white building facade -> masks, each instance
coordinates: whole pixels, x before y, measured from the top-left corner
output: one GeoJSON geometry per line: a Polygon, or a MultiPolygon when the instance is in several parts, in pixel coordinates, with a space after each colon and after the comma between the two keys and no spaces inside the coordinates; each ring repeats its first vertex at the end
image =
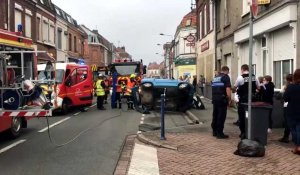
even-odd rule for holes
{"type": "MultiPolygon", "coordinates": [[[[296,47],[297,43],[297,17],[298,11],[297,6],[297,2],[291,3],[280,3],[267,13],[261,15],[254,21],[253,30],[254,41],[253,44],[253,70],[256,76],[272,75],[276,90],[277,89],[281,89],[285,82],[285,76],[295,70],[297,63],[296,55],[297,51],[296,47]]],[[[240,27],[234,34],[234,41],[238,48],[238,55],[239,59],[238,63],[239,67],[243,64],[249,64],[249,25],[245,25],[240,27]]],[[[243,7],[246,13],[249,8],[243,7]]],[[[245,2],[243,5],[248,6],[245,2]]]]}
{"type": "MultiPolygon", "coordinates": [[[[67,62],[68,60],[68,52],[67,48],[68,41],[67,43],[68,35],[68,31],[67,33],[68,28],[66,22],[63,22],[65,21],[59,18],[56,18],[56,43],[57,57],[57,61],[60,62],[67,62]]],[[[57,14],[60,11],[56,11],[57,14]]]]}
{"type": "Polygon", "coordinates": [[[197,27],[196,22],[197,24],[196,17],[197,19],[196,10],[194,9],[188,14],[183,18],[180,24],[177,29],[175,36],[174,53],[173,70],[174,78],[177,79],[180,77],[189,76],[191,81],[193,76],[196,75],[196,40],[197,27]]]}

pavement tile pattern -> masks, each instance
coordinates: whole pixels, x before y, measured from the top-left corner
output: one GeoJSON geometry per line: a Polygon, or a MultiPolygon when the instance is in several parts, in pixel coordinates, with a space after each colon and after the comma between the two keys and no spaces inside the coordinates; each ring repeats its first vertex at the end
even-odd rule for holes
{"type": "MultiPolygon", "coordinates": [[[[169,139],[165,142],[173,146],[177,146],[178,150],[176,151],[162,148],[158,148],[158,155],[160,174],[165,175],[173,174],[192,175],[212,174],[221,175],[229,174],[236,175],[246,175],[253,174],[257,175],[262,174],[266,175],[269,174],[275,175],[279,174],[292,175],[300,175],[300,156],[294,155],[290,152],[292,145],[283,145],[270,138],[266,149],[266,153],[265,157],[257,158],[249,158],[237,156],[233,154],[237,147],[239,141],[237,133],[228,133],[232,137],[227,140],[220,140],[212,137],[210,133],[169,133],[165,136],[169,139]]],[[[151,135],[152,139],[158,139],[159,135],[151,135]]]]}

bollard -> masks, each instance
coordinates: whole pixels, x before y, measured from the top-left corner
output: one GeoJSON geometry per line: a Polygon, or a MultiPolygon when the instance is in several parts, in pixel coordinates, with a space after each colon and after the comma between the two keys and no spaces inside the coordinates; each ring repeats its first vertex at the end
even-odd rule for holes
{"type": "Polygon", "coordinates": [[[160,140],[166,140],[165,135],[165,123],[164,114],[165,110],[164,112],[165,108],[164,110],[165,106],[165,93],[163,94],[161,94],[161,133],[160,140]]]}

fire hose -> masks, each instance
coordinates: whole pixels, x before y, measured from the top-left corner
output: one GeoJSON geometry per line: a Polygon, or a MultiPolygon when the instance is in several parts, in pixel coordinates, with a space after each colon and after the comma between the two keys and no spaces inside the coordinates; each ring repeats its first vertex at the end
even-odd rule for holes
{"type": "Polygon", "coordinates": [[[48,137],[51,143],[56,147],[62,147],[67,145],[73,142],[77,139],[82,135],[87,132],[91,130],[99,127],[105,123],[106,122],[121,116],[123,111],[119,110],[119,114],[116,115],[105,119],[95,125],[93,125],[88,128],[81,131],[77,134],[71,139],[65,142],[60,144],[56,143],[51,134],[49,122],[48,116],[46,116],[47,125],[47,129],[48,137]]]}

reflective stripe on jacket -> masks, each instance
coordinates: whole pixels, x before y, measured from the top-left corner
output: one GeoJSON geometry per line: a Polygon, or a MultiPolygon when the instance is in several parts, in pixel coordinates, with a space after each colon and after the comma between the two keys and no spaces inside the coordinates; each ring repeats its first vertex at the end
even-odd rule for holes
{"type": "Polygon", "coordinates": [[[104,88],[101,86],[103,85],[101,85],[103,80],[97,80],[96,85],[96,95],[99,96],[104,96],[105,94],[104,88]]]}

